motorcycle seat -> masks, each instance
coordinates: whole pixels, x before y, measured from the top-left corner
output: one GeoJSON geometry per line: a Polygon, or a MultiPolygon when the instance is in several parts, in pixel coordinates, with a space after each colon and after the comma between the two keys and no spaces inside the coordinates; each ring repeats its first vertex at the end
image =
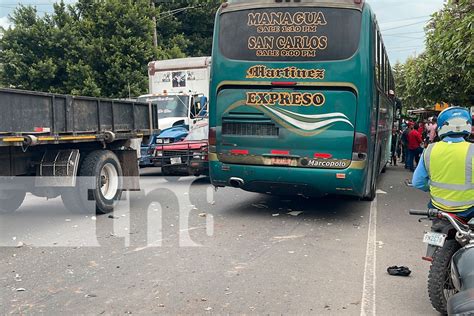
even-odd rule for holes
{"type": "Polygon", "coordinates": [[[470,289],[465,291],[460,292],[450,298],[448,302],[448,315],[474,315],[474,289],[470,289]]]}

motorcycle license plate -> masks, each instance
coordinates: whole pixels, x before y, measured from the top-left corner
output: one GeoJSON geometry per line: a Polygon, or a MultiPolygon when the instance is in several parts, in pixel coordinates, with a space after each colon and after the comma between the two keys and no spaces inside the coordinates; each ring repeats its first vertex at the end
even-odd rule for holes
{"type": "Polygon", "coordinates": [[[181,157],[173,157],[175,158],[171,158],[170,161],[172,165],[179,164],[183,163],[182,162],[181,157]]]}
{"type": "Polygon", "coordinates": [[[439,247],[443,247],[445,243],[447,236],[447,235],[434,232],[429,232],[424,235],[424,237],[423,242],[428,244],[431,245],[439,247]]]}

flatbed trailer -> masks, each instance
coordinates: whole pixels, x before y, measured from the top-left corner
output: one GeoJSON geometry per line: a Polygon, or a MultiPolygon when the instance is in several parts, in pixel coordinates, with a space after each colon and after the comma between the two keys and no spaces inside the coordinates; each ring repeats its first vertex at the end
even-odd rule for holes
{"type": "Polygon", "coordinates": [[[19,208],[28,192],[40,197],[53,198],[61,196],[66,207],[74,211],[87,212],[92,208],[99,213],[107,213],[112,211],[116,201],[120,199],[123,190],[139,190],[139,180],[138,161],[142,139],[151,136],[158,128],[158,121],[156,105],[132,101],[73,96],[0,88],[0,212],[12,212],[19,208]]]}

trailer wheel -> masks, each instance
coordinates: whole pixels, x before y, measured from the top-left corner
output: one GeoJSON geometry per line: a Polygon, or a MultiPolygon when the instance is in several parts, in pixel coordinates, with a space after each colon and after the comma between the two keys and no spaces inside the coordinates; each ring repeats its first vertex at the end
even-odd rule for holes
{"type": "Polygon", "coordinates": [[[95,211],[99,214],[106,214],[113,211],[116,201],[120,200],[122,193],[122,180],[123,172],[119,161],[116,155],[110,151],[94,151],[87,155],[81,165],[78,176],[76,188],[64,192],[62,196],[65,206],[75,212],[90,212],[92,207],[91,202],[95,202],[95,211]],[[93,183],[88,183],[92,179],[93,183]]]}
{"type": "Polygon", "coordinates": [[[21,190],[7,190],[9,191],[4,191],[0,192],[0,214],[5,214],[15,212],[22,204],[25,198],[26,194],[26,192],[21,190]]]}

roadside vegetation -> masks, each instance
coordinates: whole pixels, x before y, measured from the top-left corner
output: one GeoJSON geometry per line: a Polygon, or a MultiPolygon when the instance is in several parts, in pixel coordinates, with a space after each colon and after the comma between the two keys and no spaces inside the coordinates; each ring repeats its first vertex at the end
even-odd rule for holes
{"type": "Polygon", "coordinates": [[[151,60],[175,58],[190,56],[205,56],[211,53],[214,16],[221,0],[193,1],[157,1],[155,9],[151,6],[149,0],[124,1],[118,0],[97,1],[93,0],[80,0],[68,6],[61,1],[54,5],[54,13],[44,15],[32,6],[19,6],[10,17],[13,27],[5,30],[0,28],[0,86],[39,91],[79,95],[125,98],[146,93],[148,88],[147,65],[151,60]],[[153,44],[153,20],[155,16],[157,27],[157,46],[153,44]]]}
{"type": "Polygon", "coordinates": [[[411,57],[403,64],[395,64],[394,69],[397,86],[397,92],[405,107],[412,109],[423,107],[431,107],[438,102],[446,102],[453,105],[458,105],[467,107],[474,106],[474,2],[470,0],[462,0],[456,1],[450,0],[442,10],[434,14],[426,29],[426,51],[417,57],[411,57]]]}

